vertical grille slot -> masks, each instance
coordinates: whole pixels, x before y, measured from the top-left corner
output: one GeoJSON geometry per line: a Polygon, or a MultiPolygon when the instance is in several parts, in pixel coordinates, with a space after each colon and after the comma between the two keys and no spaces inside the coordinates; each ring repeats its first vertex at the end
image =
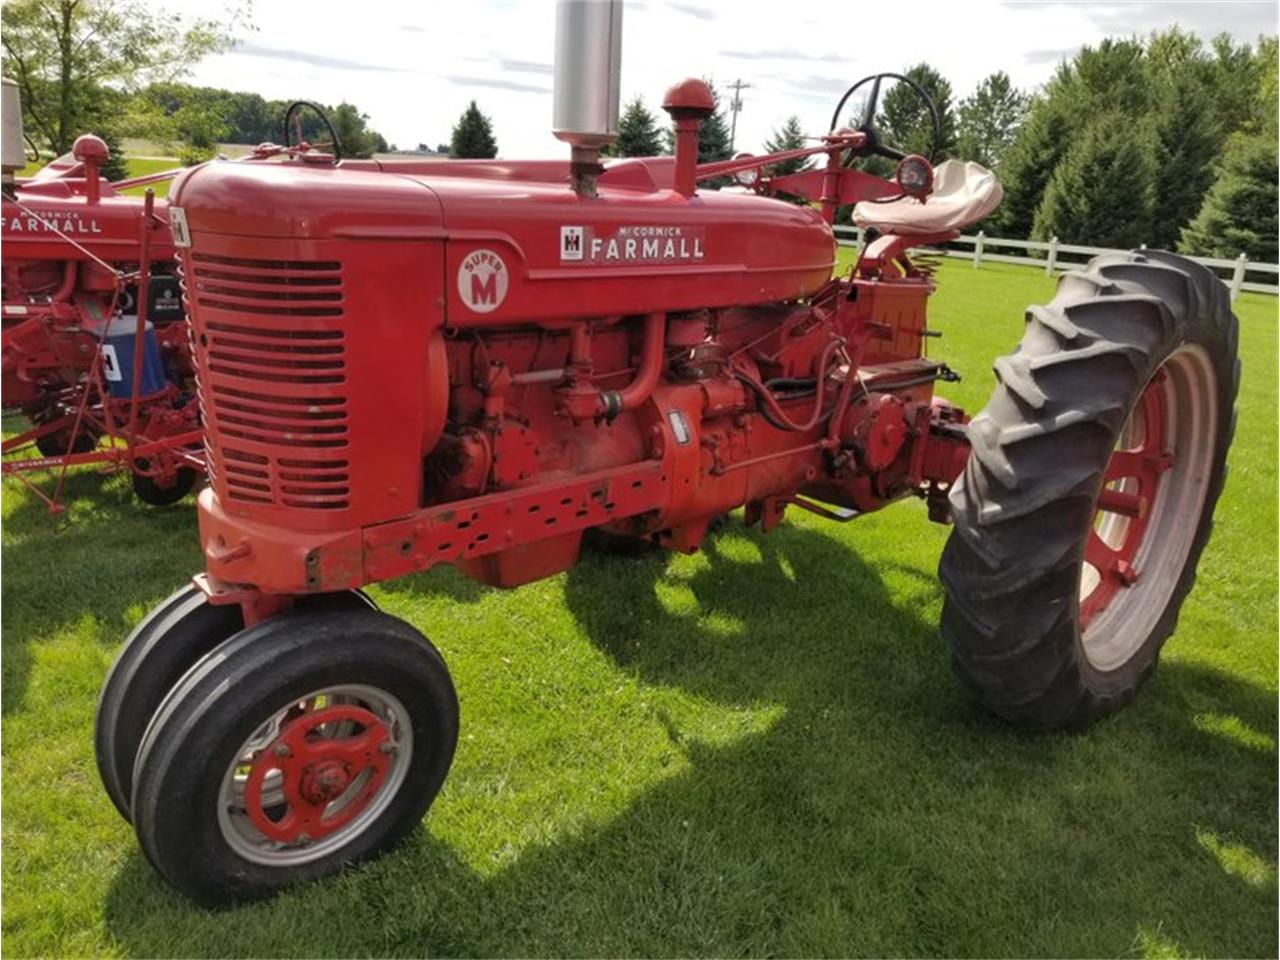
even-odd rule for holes
{"type": "Polygon", "coordinates": [[[218,256],[193,251],[184,281],[193,312],[201,357],[200,400],[209,430],[211,475],[229,500],[250,504],[274,504],[309,510],[343,509],[349,506],[348,461],[340,454],[348,444],[347,366],[342,269],[337,261],[268,260],[218,256]]]}

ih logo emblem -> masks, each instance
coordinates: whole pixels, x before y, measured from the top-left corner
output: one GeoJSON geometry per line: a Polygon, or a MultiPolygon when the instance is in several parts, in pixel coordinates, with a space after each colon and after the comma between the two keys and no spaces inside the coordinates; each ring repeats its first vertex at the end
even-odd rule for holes
{"type": "Polygon", "coordinates": [[[481,248],[473,251],[462,261],[457,274],[458,293],[463,303],[471,310],[478,313],[488,313],[496,309],[504,301],[509,285],[508,270],[501,256],[493,250],[481,248]]]}
{"type": "Polygon", "coordinates": [[[583,259],[584,241],[584,228],[580,226],[562,226],[560,230],[561,244],[561,261],[579,261],[583,259]]]}

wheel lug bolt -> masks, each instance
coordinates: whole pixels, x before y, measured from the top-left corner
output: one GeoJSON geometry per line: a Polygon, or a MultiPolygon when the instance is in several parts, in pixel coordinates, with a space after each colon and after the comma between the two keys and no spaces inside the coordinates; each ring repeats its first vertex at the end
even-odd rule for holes
{"type": "Polygon", "coordinates": [[[275,755],[279,757],[287,757],[292,753],[286,744],[280,743],[275,746],[274,751],[275,755]]]}

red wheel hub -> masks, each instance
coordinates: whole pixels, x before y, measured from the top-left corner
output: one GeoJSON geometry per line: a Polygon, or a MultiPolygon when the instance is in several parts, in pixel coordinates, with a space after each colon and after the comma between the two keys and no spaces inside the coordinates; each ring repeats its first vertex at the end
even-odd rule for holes
{"type": "Polygon", "coordinates": [[[1135,560],[1148,528],[1148,518],[1164,474],[1174,464],[1174,455],[1166,450],[1167,406],[1164,385],[1166,376],[1162,368],[1144,390],[1121,436],[1129,436],[1136,417],[1142,427],[1135,446],[1118,449],[1113,453],[1106,469],[1095,516],[1085,547],[1084,560],[1097,572],[1097,581],[1092,590],[1081,598],[1079,619],[1081,631],[1116,598],[1119,592],[1134,585],[1140,577],[1135,560]],[[1100,529],[1114,528],[1115,532],[1104,539],[1100,529]],[[1107,515],[1123,518],[1122,524],[1110,523],[1107,515]]]}
{"type": "Polygon", "coordinates": [[[383,722],[375,714],[356,706],[338,705],[301,714],[285,723],[276,739],[253,761],[245,786],[245,810],[253,825],[268,839],[283,843],[303,843],[316,840],[342,827],[365,809],[383,785],[390,762],[391,739],[383,722]],[[269,774],[279,771],[279,786],[273,784],[271,798],[264,804],[264,785],[269,774]],[[328,805],[353,790],[357,791],[337,810],[326,817],[328,805]],[[267,812],[284,804],[284,814],[273,819],[267,812]],[[333,735],[333,731],[353,730],[358,732],[333,735]]]}

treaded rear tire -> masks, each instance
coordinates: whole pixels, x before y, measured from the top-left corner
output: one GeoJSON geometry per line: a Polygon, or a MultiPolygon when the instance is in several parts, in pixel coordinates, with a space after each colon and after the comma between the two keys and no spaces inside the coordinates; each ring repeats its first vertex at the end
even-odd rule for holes
{"type": "Polygon", "coordinates": [[[1035,729],[1081,728],[1127,703],[1153,671],[1162,645],[1172,632],[1212,526],[1212,513],[1226,476],[1225,461],[1235,424],[1234,403],[1239,383],[1238,326],[1222,283],[1206,268],[1170,253],[1146,251],[1096,257],[1083,270],[1065,273],[1050,304],[1028,309],[1025,336],[1013,354],[996,360],[997,386],[988,404],[968,425],[972,455],[949,497],[955,525],[938,568],[946,592],[940,630],[951,647],[954,670],[983,706],[1017,725],[1035,729]],[[1216,420],[1208,425],[1211,435],[1207,485],[1199,515],[1185,519],[1196,526],[1186,559],[1168,580],[1173,585],[1154,626],[1123,663],[1102,671],[1089,659],[1081,639],[1079,595],[1084,556],[1106,470],[1121,431],[1151,378],[1173,354],[1188,347],[1203,349],[1212,367],[1216,420]]]}

